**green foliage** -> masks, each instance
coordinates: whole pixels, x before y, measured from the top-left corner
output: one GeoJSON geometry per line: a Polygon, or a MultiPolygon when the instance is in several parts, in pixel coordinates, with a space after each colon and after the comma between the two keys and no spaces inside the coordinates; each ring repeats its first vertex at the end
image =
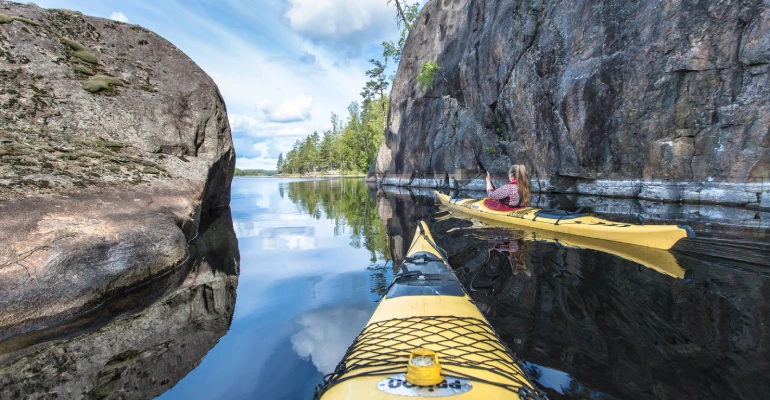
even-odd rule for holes
{"type": "Polygon", "coordinates": [[[87,81],[83,85],[83,89],[87,91],[92,93],[96,93],[101,91],[110,89],[114,86],[123,86],[123,82],[115,78],[109,76],[103,75],[98,75],[92,77],[87,81]]]}
{"type": "Polygon", "coordinates": [[[493,155],[497,153],[497,151],[495,147],[489,146],[487,147],[486,148],[486,152],[491,155],[493,155]]]}
{"type": "MultiPolygon", "coordinates": [[[[316,131],[304,140],[297,140],[292,149],[284,157],[282,153],[276,166],[281,174],[300,174],[332,170],[336,170],[340,172],[357,174],[366,173],[375,160],[384,136],[390,100],[388,92],[390,84],[386,75],[387,63],[390,58],[399,63],[408,33],[419,14],[420,8],[419,2],[403,8],[399,0],[394,0],[398,11],[398,21],[401,32],[401,37],[398,42],[383,42],[384,62],[371,58],[372,68],[366,71],[368,79],[361,93],[362,102],[352,102],[348,108],[348,117],[346,122],[341,121],[337,114],[332,114],[331,120],[333,128],[324,132],[321,137],[316,131]]],[[[430,72],[430,84],[438,66],[432,63],[434,67],[430,72]]]]}
{"type": "Polygon", "coordinates": [[[397,42],[387,41],[382,43],[383,49],[383,55],[386,65],[391,58],[396,64],[399,64],[402,56],[404,46],[410,30],[418,16],[420,11],[420,6],[419,2],[415,2],[415,3],[406,7],[403,14],[403,20],[399,17],[397,20],[401,29],[400,36],[397,42]]]}
{"type": "Polygon", "coordinates": [[[421,90],[425,90],[427,88],[432,88],[435,74],[440,68],[435,62],[427,61],[421,65],[420,72],[417,78],[418,84],[421,90]]]}
{"type": "Polygon", "coordinates": [[[384,72],[387,66],[378,60],[372,59],[369,62],[373,64],[374,68],[366,71],[366,75],[371,79],[366,83],[361,95],[365,101],[371,101],[379,98],[383,112],[384,112],[386,108],[384,101],[386,97],[385,92],[389,85],[384,72]]]}
{"type": "Polygon", "coordinates": [[[277,161],[277,170],[280,171],[283,169],[284,161],[283,157],[283,153],[280,153],[278,158],[277,161]]]}
{"type": "Polygon", "coordinates": [[[360,174],[365,173],[376,158],[379,147],[384,138],[384,126],[389,100],[387,96],[380,100],[376,99],[364,100],[363,105],[356,102],[351,103],[348,108],[349,115],[347,123],[342,122],[337,115],[333,114],[331,120],[333,129],[323,132],[322,138],[316,131],[303,140],[297,140],[293,147],[282,160],[281,166],[277,165],[278,170],[284,174],[300,174],[331,170],[337,170],[344,173],[360,174]],[[384,105],[385,111],[380,108],[384,105]]]}

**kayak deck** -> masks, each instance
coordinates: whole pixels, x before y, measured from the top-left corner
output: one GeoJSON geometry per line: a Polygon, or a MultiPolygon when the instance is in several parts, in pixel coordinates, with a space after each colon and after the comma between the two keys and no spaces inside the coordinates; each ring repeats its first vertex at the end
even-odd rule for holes
{"type": "Polygon", "coordinates": [[[433,241],[425,223],[421,222],[406,258],[391,286],[361,333],[350,347],[335,371],[324,378],[324,385],[319,388],[318,397],[325,400],[344,399],[380,399],[427,398],[449,396],[454,399],[538,398],[538,393],[509,351],[465,292],[433,241]],[[425,387],[411,385],[403,378],[411,351],[420,348],[426,348],[437,352],[444,380],[441,384],[425,387]]]}
{"type": "Polygon", "coordinates": [[[537,208],[526,208],[514,211],[496,211],[485,206],[483,200],[452,198],[448,195],[436,192],[440,202],[451,209],[458,210],[476,217],[518,226],[564,233],[573,235],[669,250],[679,239],[695,236],[691,228],[685,226],[665,225],[640,225],[614,222],[583,214],[575,214],[563,213],[559,216],[537,208]]]}

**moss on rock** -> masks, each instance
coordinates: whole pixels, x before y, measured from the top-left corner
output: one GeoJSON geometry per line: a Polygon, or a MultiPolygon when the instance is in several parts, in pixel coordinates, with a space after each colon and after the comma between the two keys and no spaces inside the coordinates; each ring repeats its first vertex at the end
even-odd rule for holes
{"type": "Polygon", "coordinates": [[[74,65],[74,69],[76,72],[84,74],[85,75],[92,76],[96,73],[93,70],[85,66],[78,64],[74,65]]]}
{"type": "Polygon", "coordinates": [[[105,140],[104,142],[104,146],[110,149],[119,149],[124,147],[125,145],[122,143],[118,141],[110,140],[105,140]]]}
{"type": "Polygon", "coordinates": [[[59,36],[60,41],[70,47],[73,51],[73,56],[83,61],[93,64],[97,64],[98,60],[92,51],[83,45],[78,42],[65,37],[59,36]]]}
{"type": "Polygon", "coordinates": [[[97,75],[92,77],[87,81],[83,85],[83,89],[89,92],[94,93],[100,92],[100,91],[112,89],[115,86],[124,86],[123,82],[116,78],[104,75],[97,75]]]}
{"type": "Polygon", "coordinates": [[[9,22],[16,21],[22,22],[35,26],[40,26],[40,23],[36,21],[22,17],[14,16],[9,15],[0,13],[0,24],[11,23],[9,22]]]}

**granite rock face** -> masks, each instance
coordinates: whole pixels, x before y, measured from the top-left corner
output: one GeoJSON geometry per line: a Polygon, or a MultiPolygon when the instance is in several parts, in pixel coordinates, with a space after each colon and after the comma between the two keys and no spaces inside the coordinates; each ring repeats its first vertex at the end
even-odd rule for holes
{"type": "Polygon", "coordinates": [[[523,163],[532,169],[533,187],[542,191],[570,192],[688,202],[718,203],[767,208],[770,197],[770,64],[770,1],[754,0],[731,2],[706,1],[626,2],[607,0],[581,0],[574,2],[531,0],[516,2],[453,0],[434,0],[427,3],[409,35],[393,88],[386,137],[377,159],[373,176],[386,185],[483,188],[483,173],[486,169],[502,180],[510,163],[523,163]],[[421,91],[416,81],[421,65],[431,60],[440,67],[430,88],[421,91]]]}
{"type": "Polygon", "coordinates": [[[148,280],[182,263],[188,255],[187,243],[215,211],[228,206],[235,156],[224,102],[214,82],[193,61],[167,41],[142,27],[86,16],[70,10],[53,10],[2,1],[0,5],[0,224],[0,338],[46,326],[90,308],[128,288],[148,280]]]}

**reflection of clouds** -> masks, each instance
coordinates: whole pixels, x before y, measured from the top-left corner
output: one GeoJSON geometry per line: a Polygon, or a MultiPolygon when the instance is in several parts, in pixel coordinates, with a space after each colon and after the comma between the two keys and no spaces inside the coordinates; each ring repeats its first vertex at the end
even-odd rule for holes
{"type": "Polygon", "coordinates": [[[295,352],[302,358],[310,358],[313,364],[321,373],[326,374],[333,372],[337,364],[342,358],[350,345],[369,319],[370,311],[362,309],[346,307],[320,310],[310,312],[299,317],[297,321],[303,328],[291,338],[292,346],[295,352]]]}
{"type": "Polygon", "coordinates": [[[275,250],[281,248],[285,248],[299,250],[311,250],[316,248],[316,236],[315,227],[265,227],[255,221],[234,221],[234,229],[238,238],[257,237],[261,239],[260,244],[260,249],[271,250],[275,250]]]}

